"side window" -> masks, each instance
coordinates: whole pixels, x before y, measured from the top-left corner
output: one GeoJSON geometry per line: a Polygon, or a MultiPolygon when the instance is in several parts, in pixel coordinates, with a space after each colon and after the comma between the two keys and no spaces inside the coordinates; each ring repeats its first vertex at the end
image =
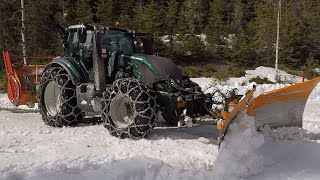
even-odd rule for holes
{"type": "Polygon", "coordinates": [[[75,53],[79,53],[80,48],[81,49],[85,52],[83,53],[90,54],[87,52],[91,51],[92,47],[92,44],[93,32],[90,30],[87,31],[87,35],[86,42],[84,43],[80,43],[79,40],[78,33],[76,32],[70,32],[68,36],[67,44],[68,44],[67,50],[67,54],[71,55],[75,53]]]}
{"type": "Polygon", "coordinates": [[[70,55],[72,54],[74,48],[73,47],[74,34],[76,33],[73,32],[69,32],[67,42],[67,52],[66,53],[70,55]]]}

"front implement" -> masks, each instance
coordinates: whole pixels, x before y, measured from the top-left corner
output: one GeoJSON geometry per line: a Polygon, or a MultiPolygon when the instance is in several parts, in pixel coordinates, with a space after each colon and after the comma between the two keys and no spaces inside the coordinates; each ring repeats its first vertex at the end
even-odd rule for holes
{"type": "Polygon", "coordinates": [[[222,116],[223,118],[219,120],[217,124],[217,128],[220,133],[218,140],[220,144],[228,130],[229,126],[233,123],[239,113],[246,110],[248,115],[254,117],[254,124],[257,129],[266,125],[274,128],[295,126],[302,127],[302,118],[306,102],[310,94],[315,87],[320,81],[320,77],[314,79],[282,88],[260,94],[260,95],[252,99],[254,93],[256,89],[255,87],[246,94],[239,102],[235,104],[234,109],[230,112],[222,111],[222,116]]]}

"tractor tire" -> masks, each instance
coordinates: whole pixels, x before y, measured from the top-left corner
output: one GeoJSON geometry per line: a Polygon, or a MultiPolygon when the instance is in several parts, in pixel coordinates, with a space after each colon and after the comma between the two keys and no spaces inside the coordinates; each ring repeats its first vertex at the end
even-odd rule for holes
{"type": "Polygon", "coordinates": [[[72,83],[71,77],[66,70],[61,67],[51,67],[44,71],[41,79],[37,98],[39,102],[38,107],[39,107],[39,111],[42,116],[43,121],[49,126],[58,127],[75,125],[80,122],[84,115],[84,114],[77,106],[76,92],[75,90],[76,86],[72,83]]]}
{"type": "Polygon", "coordinates": [[[136,79],[130,78],[126,78],[117,80],[110,86],[106,88],[106,90],[103,94],[103,99],[102,120],[105,126],[109,131],[111,135],[121,138],[125,138],[138,139],[145,137],[154,126],[155,122],[157,118],[158,108],[156,102],[156,96],[154,92],[150,89],[143,83],[136,79]]]}

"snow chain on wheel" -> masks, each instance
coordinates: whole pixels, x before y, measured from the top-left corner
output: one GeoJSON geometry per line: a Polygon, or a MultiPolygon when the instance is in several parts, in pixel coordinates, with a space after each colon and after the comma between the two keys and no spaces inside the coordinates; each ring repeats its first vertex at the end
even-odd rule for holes
{"type": "Polygon", "coordinates": [[[143,137],[154,127],[155,121],[157,118],[158,108],[156,102],[156,96],[154,92],[150,89],[143,83],[136,79],[128,78],[124,79],[120,79],[115,81],[112,86],[107,87],[105,92],[103,94],[103,105],[102,118],[104,125],[109,131],[112,135],[117,137],[124,138],[138,139],[143,137]]]}
{"type": "Polygon", "coordinates": [[[41,78],[38,95],[37,97],[39,102],[39,111],[45,124],[56,127],[68,126],[77,124],[83,117],[84,113],[77,107],[77,103],[75,87],[68,72],[61,67],[51,67],[46,70],[43,74],[41,78]]]}

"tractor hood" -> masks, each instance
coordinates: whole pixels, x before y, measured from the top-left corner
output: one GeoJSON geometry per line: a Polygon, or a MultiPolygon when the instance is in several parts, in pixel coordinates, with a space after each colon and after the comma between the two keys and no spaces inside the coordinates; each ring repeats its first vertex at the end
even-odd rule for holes
{"type": "Polygon", "coordinates": [[[176,64],[173,63],[170,59],[158,56],[147,55],[143,54],[140,54],[135,56],[144,59],[144,63],[138,66],[138,68],[140,72],[144,77],[143,78],[146,82],[146,83],[150,85],[157,81],[165,79],[169,77],[170,78],[174,80],[177,84],[181,85],[183,77],[183,75],[181,71],[176,64]]]}

